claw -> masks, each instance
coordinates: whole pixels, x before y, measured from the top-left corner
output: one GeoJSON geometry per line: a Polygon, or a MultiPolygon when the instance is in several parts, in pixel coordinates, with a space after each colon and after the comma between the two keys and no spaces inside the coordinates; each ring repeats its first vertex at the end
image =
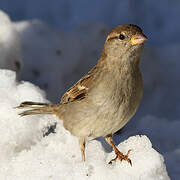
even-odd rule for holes
{"type": "Polygon", "coordinates": [[[131,159],[128,158],[129,155],[132,150],[128,150],[127,154],[125,155],[124,155],[119,151],[115,151],[116,155],[117,156],[108,163],[108,164],[112,164],[112,162],[117,160],[118,158],[121,162],[123,160],[127,161],[132,167],[132,163],[131,159]]]}
{"type": "Polygon", "coordinates": [[[115,158],[111,160],[108,164],[113,164],[111,163],[117,159],[121,160],[120,161],[124,160],[127,161],[132,167],[132,162],[131,161],[128,157],[130,153],[132,150],[131,149],[129,150],[128,151],[126,155],[125,155],[118,150],[118,149],[114,143],[112,138],[112,134],[108,135],[105,137],[105,139],[110,145],[111,145],[115,152],[116,156],[115,158]]]}
{"type": "Polygon", "coordinates": [[[113,161],[117,161],[115,160],[119,157],[116,155],[116,157],[110,161],[109,162],[108,164],[112,164],[113,161]]]}
{"type": "Polygon", "coordinates": [[[128,161],[130,164],[132,168],[132,162],[130,158],[128,161]]]}

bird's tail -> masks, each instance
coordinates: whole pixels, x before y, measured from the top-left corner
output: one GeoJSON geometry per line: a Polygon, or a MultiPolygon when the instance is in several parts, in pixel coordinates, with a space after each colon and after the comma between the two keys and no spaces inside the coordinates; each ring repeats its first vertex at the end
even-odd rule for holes
{"type": "Polygon", "coordinates": [[[24,111],[19,114],[21,116],[31,115],[44,114],[56,114],[56,113],[58,106],[57,104],[53,104],[41,103],[36,102],[24,101],[26,102],[22,102],[18,107],[15,107],[19,109],[29,108],[29,109],[24,111]]]}

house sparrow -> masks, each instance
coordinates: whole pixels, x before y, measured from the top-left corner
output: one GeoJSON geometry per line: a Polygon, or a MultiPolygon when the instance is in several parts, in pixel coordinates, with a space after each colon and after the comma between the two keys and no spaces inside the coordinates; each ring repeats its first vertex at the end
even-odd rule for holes
{"type": "Polygon", "coordinates": [[[19,114],[22,116],[40,114],[50,114],[55,115],[62,120],[65,128],[74,136],[78,137],[80,149],[82,154],[82,160],[85,161],[85,143],[87,140],[91,140],[101,136],[105,137],[106,141],[111,145],[115,152],[116,157],[109,162],[111,163],[118,158],[120,161],[124,160],[128,162],[132,165],[131,161],[128,157],[130,151],[125,155],[118,150],[114,143],[112,138],[113,134],[122,128],[132,117],[135,113],[139,105],[142,95],[143,90],[141,73],[139,67],[139,63],[143,45],[147,38],[142,32],[142,30],[136,25],[129,24],[127,25],[122,25],[118,26],[111,31],[107,37],[102,54],[97,64],[83,77],[63,95],[60,104],[50,104],[31,102],[23,102],[16,108],[31,108],[19,114]]]}

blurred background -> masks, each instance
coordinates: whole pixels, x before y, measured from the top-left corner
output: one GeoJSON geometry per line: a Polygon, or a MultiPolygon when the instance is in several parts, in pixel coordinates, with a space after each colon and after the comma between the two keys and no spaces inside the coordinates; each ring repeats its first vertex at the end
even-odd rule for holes
{"type": "Polygon", "coordinates": [[[180,173],[180,135],[179,131],[180,127],[180,82],[179,78],[180,56],[180,25],[179,21],[180,15],[180,1],[176,0],[144,0],[140,1],[128,0],[93,0],[89,1],[85,0],[55,0],[51,1],[47,0],[30,1],[26,0],[0,0],[0,68],[5,68],[13,70],[17,72],[17,78],[20,80],[30,81],[45,91],[48,100],[54,103],[58,103],[64,92],[69,88],[96,63],[101,53],[106,36],[110,29],[120,24],[136,24],[141,27],[149,39],[145,46],[141,64],[144,82],[144,93],[143,100],[137,113],[122,131],[121,140],[118,134],[115,138],[119,141],[132,135],[141,134],[147,135],[151,140],[154,147],[164,155],[165,161],[169,174],[173,178],[177,178],[180,173]]]}

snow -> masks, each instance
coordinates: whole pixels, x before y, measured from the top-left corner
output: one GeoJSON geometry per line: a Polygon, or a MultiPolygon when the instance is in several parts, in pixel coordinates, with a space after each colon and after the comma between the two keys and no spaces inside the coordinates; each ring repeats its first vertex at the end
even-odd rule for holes
{"type": "Polygon", "coordinates": [[[23,65],[22,58],[21,50],[20,39],[19,35],[13,25],[13,24],[7,14],[0,10],[0,68],[6,69],[10,69],[15,71],[19,74],[21,71],[23,65]]]}
{"type": "MultiPolygon", "coordinates": [[[[132,167],[125,162],[117,162],[112,165],[107,165],[107,159],[114,157],[113,153],[106,154],[99,141],[93,141],[88,144],[87,149],[87,161],[85,164],[81,162],[80,153],[78,147],[78,143],[74,137],[73,137],[60,126],[57,129],[57,134],[46,138],[38,145],[33,147],[30,152],[24,151],[20,153],[18,157],[14,158],[11,163],[11,172],[8,172],[9,179],[16,177],[17,180],[22,179],[38,179],[42,180],[49,179],[69,179],[67,180],[76,179],[82,180],[85,179],[112,179],[112,180],[120,178],[125,180],[132,179],[169,179],[166,172],[165,165],[164,167],[162,156],[153,149],[150,142],[146,136],[131,137],[127,141],[123,143],[118,146],[121,150],[127,151],[131,146],[134,150],[131,155],[132,161],[134,162],[132,167]],[[22,167],[22,163],[26,165],[22,167]]],[[[6,172],[10,170],[7,168],[6,172]]]]}
{"type": "Polygon", "coordinates": [[[44,92],[29,82],[17,82],[16,80],[15,73],[9,70],[0,70],[0,77],[2,81],[0,88],[1,93],[0,96],[1,101],[0,102],[0,133],[1,137],[0,146],[0,179],[17,180],[32,180],[36,179],[40,180],[57,179],[80,179],[94,179],[92,180],[101,179],[111,180],[121,178],[122,180],[135,179],[159,180],[160,179],[167,180],[169,179],[162,155],[152,148],[152,145],[147,136],[132,136],[118,145],[118,148],[125,154],[130,148],[132,150],[129,156],[132,161],[132,167],[126,161],[120,162],[121,161],[114,162],[111,166],[107,163],[115,156],[113,152],[106,151],[108,144],[101,144],[101,141],[94,140],[87,143],[86,150],[86,161],[84,164],[81,160],[81,155],[78,144],[78,140],[67,131],[64,128],[61,121],[51,116],[34,116],[20,117],[17,113],[21,111],[14,108],[15,107],[25,100],[48,102],[45,97],[44,92]],[[55,133],[52,133],[44,137],[43,135],[49,125],[56,123],[57,122],[55,133]]]}

